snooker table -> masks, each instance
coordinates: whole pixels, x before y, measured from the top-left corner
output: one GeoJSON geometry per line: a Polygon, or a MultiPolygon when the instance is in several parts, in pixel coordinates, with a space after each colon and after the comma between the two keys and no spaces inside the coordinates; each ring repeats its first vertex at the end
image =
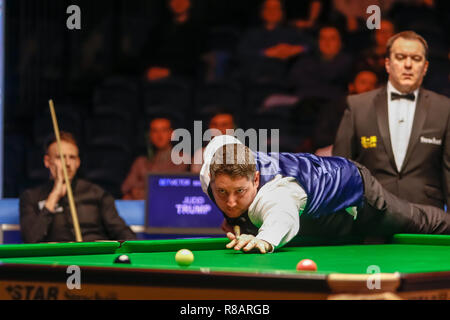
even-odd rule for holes
{"type": "Polygon", "coordinates": [[[321,299],[413,299],[450,299],[450,236],[398,234],[385,243],[371,244],[358,242],[330,243],[323,241],[295,241],[276,252],[268,254],[246,253],[225,248],[227,238],[181,239],[170,240],[83,242],[77,243],[15,244],[0,246],[0,299],[93,299],[226,300],[246,299],[273,300],[321,299]],[[182,248],[190,249],[196,258],[189,267],[179,267],[174,260],[175,252],[182,248]],[[318,270],[314,272],[296,271],[296,264],[305,257],[317,262],[318,270]],[[76,283],[70,277],[77,274],[67,266],[79,266],[80,289],[69,289],[67,283],[76,283]],[[121,254],[129,255],[132,264],[115,264],[114,259],[121,254]]]}

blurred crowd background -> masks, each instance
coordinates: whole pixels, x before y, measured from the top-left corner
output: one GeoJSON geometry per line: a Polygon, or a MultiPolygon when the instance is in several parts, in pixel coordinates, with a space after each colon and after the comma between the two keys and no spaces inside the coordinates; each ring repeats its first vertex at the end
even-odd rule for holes
{"type": "Polygon", "coordinates": [[[389,37],[399,31],[413,30],[428,40],[430,68],[424,82],[425,88],[450,96],[449,74],[450,14],[446,0],[369,0],[228,0],[38,0],[6,0],[5,31],[5,86],[4,197],[17,197],[24,189],[49,179],[42,161],[44,140],[53,130],[48,105],[49,98],[54,100],[60,129],[73,133],[78,140],[82,162],[80,174],[100,184],[117,198],[123,198],[121,186],[135,159],[140,156],[152,157],[152,146],[147,136],[151,119],[163,117],[171,119],[172,128],[185,128],[193,132],[193,120],[202,120],[206,131],[210,118],[219,111],[233,114],[236,128],[280,129],[280,151],[295,152],[311,152],[331,144],[348,94],[368,91],[386,83],[387,75],[384,68],[385,46],[389,37]],[[81,30],[70,30],[66,28],[67,6],[77,4],[81,10],[81,30]],[[366,7],[376,4],[381,8],[381,29],[368,30],[366,7]]]}

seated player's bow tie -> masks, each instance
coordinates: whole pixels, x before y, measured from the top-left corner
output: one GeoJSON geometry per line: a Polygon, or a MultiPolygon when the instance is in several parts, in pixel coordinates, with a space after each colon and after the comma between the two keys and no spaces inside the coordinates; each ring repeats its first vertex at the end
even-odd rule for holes
{"type": "Polygon", "coordinates": [[[399,94],[394,92],[391,92],[391,100],[407,99],[407,100],[414,101],[415,99],[415,97],[414,93],[403,94],[399,94]]]}

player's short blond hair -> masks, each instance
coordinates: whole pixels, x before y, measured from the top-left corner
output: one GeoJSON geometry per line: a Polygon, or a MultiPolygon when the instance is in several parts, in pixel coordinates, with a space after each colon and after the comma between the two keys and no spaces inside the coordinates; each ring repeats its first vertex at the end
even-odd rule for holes
{"type": "MultiPolygon", "coordinates": [[[[64,141],[73,145],[77,147],[78,149],[78,145],[76,139],[73,134],[64,131],[60,131],[60,141],[64,141]]],[[[48,136],[47,137],[44,142],[44,153],[47,154],[49,149],[52,144],[57,142],[57,139],[54,133],[53,133],[48,136]]]]}
{"type": "Polygon", "coordinates": [[[214,181],[215,177],[221,174],[226,174],[232,178],[245,177],[250,180],[253,180],[256,172],[256,163],[252,152],[249,148],[242,144],[225,144],[216,151],[213,156],[210,165],[210,171],[211,181],[214,181]]]}

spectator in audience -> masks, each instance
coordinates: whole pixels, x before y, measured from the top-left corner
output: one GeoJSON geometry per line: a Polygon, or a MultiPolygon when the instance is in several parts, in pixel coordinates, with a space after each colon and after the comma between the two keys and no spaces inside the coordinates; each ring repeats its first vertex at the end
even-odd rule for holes
{"type": "Polygon", "coordinates": [[[372,45],[372,36],[373,30],[369,28],[367,23],[373,23],[378,21],[382,17],[387,17],[395,0],[332,0],[332,4],[329,19],[330,22],[337,26],[341,30],[346,47],[348,51],[354,53],[355,55],[366,49],[372,45]],[[377,11],[373,11],[374,6],[377,6],[377,11]],[[379,16],[374,17],[379,11],[379,16]],[[370,11],[366,11],[370,8],[370,11]]]}
{"type": "MultiPolygon", "coordinates": [[[[318,122],[315,129],[315,133],[313,139],[315,148],[319,148],[315,152],[316,155],[321,156],[332,156],[333,145],[337,130],[345,109],[347,105],[346,101],[347,97],[345,96],[338,100],[321,106],[318,118],[318,122]]],[[[370,69],[363,69],[355,72],[353,79],[348,85],[348,93],[349,95],[367,92],[376,89],[379,81],[376,73],[370,69]]]]}
{"type": "MultiPolygon", "coordinates": [[[[219,110],[213,114],[209,122],[209,129],[211,129],[212,139],[214,136],[227,134],[227,130],[235,130],[235,122],[233,114],[227,110],[223,109],[224,110],[219,110]]],[[[205,147],[201,147],[203,148],[197,150],[194,154],[193,161],[189,170],[193,173],[199,173],[201,169],[203,162],[203,152],[205,147]]]]}
{"type": "MultiPolygon", "coordinates": [[[[38,187],[26,190],[20,197],[20,222],[22,239],[26,243],[49,242],[62,242],[75,241],[74,228],[67,195],[67,187],[64,180],[62,163],[58,149],[56,138],[52,135],[45,145],[44,166],[49,169],[50,181],[38,187]]],[[[60,132],[61,148],[72,190],[82,237],[84,241],[107,240],[134,240],[136,236],[119,215],[115,207],[114,198],[100,187],[85,180],[75,177],[80,166],[79,150],[76,141],[70,133],[60,132]]]]}
{"type": "Polygon", "coordinates": [[[404,31],[390,38],[387,45],[386,70],[389,75],[387,84],[382,87],[362,94],[349,96],[347,102],[347,106],[338,130],[333,150],[334,155],[350,158],[366,166],[387,190],[403,199],[416,203],[436,206],[442,208],[450,202],[450,143],[449,134],[450,112],[450,99],[421,87],[428,68],[428,45],[425,39],[413,31],[404,31]]]}
{"type": "Polygon", "coordinates": [[[147,79],[151,81],[167,78],[171,76],[191,77],[196,75],[196,70],[200,60],[200,55],[203,49],[204,37],[204,32],[202,27],[193,20],[191,13],[192,0],[166,0],[172,17],[172,20],[163,20],[163,23],[159,25],[150,31],[147,42],[144,46],[142,59],[146,73],[147,79]]]}
{"type": "Polygon", "coordinates": [[[397,27],[401,30],[413,30],[421,34],[426,37],[430,47],[437,46],[444,43],[446,35],[445,35],[449,25],[448,1],[444,0],[413,0],[411,1],[396,1],[391,10],[389,15],[397,27]]]}
{"type": "Polygon", "coordinates": [[[188,164],[176,164],[172,161],[171,156],[172,150],[171,137],[173,130],[171,120],[165,117],[157,117],[150,121],[149,128],[149,139],[152,149],[148,156],[140,156],[134,160],[129,172],[121,187],[123,195],[123,199],[128,200],[141,200],[145,199],[146,183],[147,174],[151,172],[174,173],[186,172],[188,169],[188,164]]]}
{"type": "Polygon", "coordinates": [[[238,45],[237,51],[240,64],[240,70],[244,78],[255,81],[278,81],[284,78],[290,61],[310,49],[310,42],[306,36],[296,30],[283,25],[284,17],[284,11],[280,0],[265,0],[262,5],[260,14],[263,24],[261,27],[253,28],[249,29],[243,36],[238,45]]]}
{"type": "Polygon", "coordinates": [[[335,99],[345,94],[349,76],[348,71],[352,65],[352,60],[350,56],[343,52],[341,36],[339,30],[333,26],[323,26],[319,31],[318,43],[319,49],[318,53],[300,58],[292,67],[289,77],[289,82],[294,88],[296,93],[300,98],[313,97],[317,97],[327,99],[335,99]]]}
{"type": "Polygon", "coordinates": [[[299,29],[306,30],[315,28],[319,22],[323,21],[324,5],[322,0],[309,0],[305,1],[291,0],[285,0],[286,8],[287,19],[292,26],[299,29]]]}
{"type": "Polygon", "coordinates": [[[380,29],[375,29],[374,34],[374,45],[368,49],[364,50],[358,62],[359,64],[368,66],[376,72],[380,80],[386,80],[385,63],[386,54],[387,48],[387,43],[390,38],[395,34],[395,27],[393,23],[389,20],[383,19],[380,23],[380,29]]]}
{"type": "Polygon", "coordinates": [[[333,12],[342,15],[345,19],[345,30],[349,33],[358,31],[361,28],[366,28],[366,20],[368,16],[367,9],[369,6],[376,5],[380,10],[381,15],[386,14],[390,11],[395,0],[333,0],[333,12]]]}

